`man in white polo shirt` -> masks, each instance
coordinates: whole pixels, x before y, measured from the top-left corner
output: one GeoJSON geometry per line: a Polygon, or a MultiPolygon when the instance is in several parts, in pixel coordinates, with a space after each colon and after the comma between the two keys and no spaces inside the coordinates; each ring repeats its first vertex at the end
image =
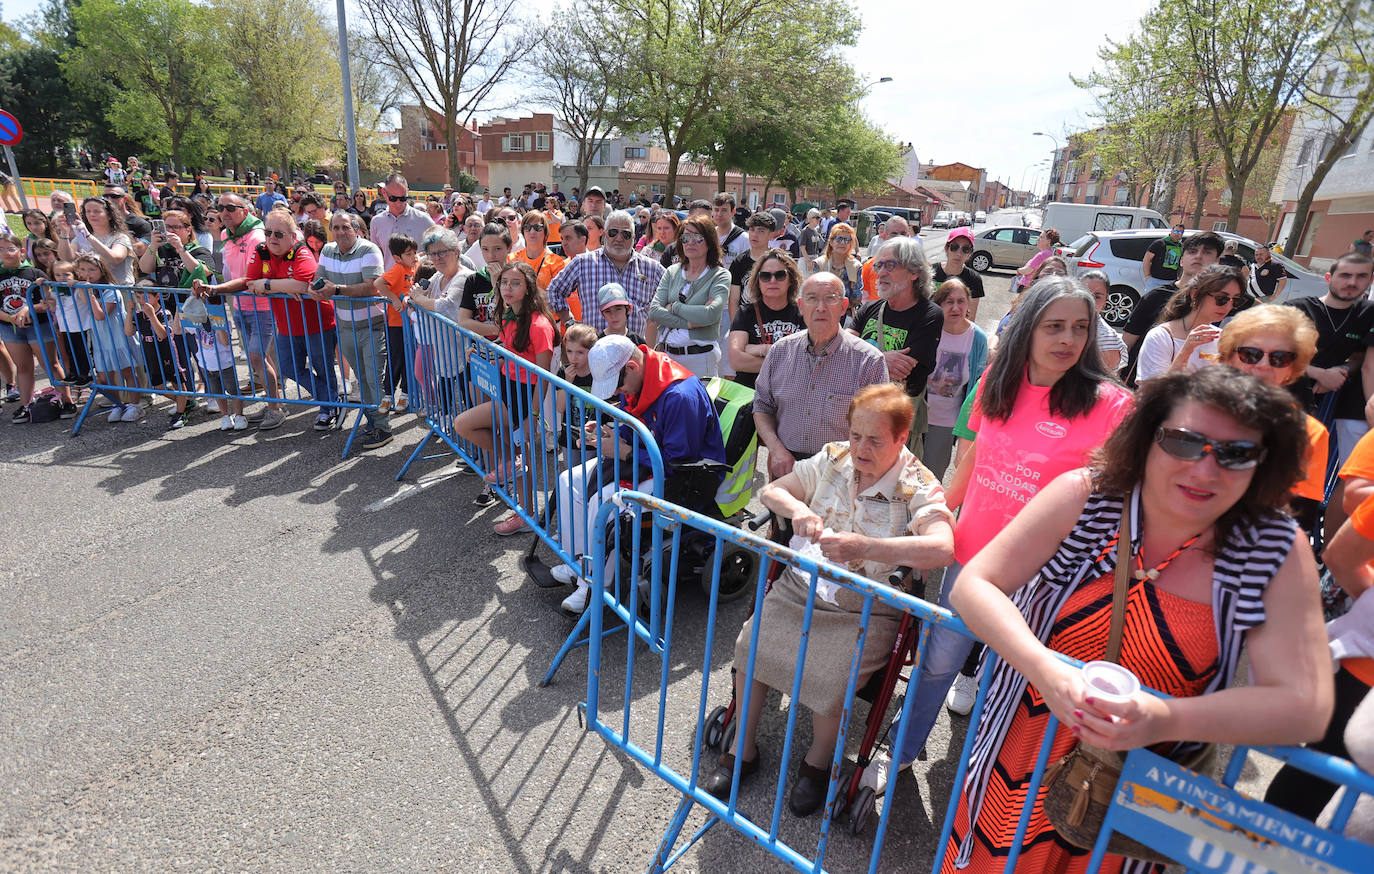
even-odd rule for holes
{"type": "Polygon", "coordinates": [[[370,238],[382,254],[384,263],[383,271],[393,266],[394,260],[389,248],[390,236],[395,233],[404,233],[419,241],[434,223],[426,210],[410,205],[408,199],[408,183],[403,175],[392,173],[387,179],[382,189],[382,195],[386,201],[386,209],[372,219],[370,230],[370,238]]]}

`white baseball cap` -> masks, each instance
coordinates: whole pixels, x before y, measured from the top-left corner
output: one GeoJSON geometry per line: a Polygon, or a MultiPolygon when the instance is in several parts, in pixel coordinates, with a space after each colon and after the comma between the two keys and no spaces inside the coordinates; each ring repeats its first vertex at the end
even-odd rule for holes
{"type": "Polygon", "coordinates": [[[633,355],[636,346],[628,337],[621,335],[609,335],[599,339],[588,352],[588,365],[593,378],[590,393],[600,399],[609,399],[614,395],[619,384],[620,372],[633,355]]]}

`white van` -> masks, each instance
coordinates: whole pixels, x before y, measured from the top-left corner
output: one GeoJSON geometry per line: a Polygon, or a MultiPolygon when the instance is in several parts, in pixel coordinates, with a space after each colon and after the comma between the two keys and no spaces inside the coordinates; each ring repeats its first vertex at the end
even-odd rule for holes
{"type": "Polygon", "coordinates": [[[1062,243],[1067,244],[1091,232],[1159,228],[1165,228],[1169,226],[1165,218],[1155,210],[1141,207],[1053,202],[1046,206],[1041,228],[1054,228],[1059,232],[1062,243]]]}

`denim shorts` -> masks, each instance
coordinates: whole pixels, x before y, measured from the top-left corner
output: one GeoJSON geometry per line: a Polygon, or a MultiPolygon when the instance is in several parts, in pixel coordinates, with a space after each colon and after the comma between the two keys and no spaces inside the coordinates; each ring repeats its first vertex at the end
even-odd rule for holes
{"type": "Polygon", "coordinates": [[[0,342],[20,344],[38,343],[40,338],[37,328],[32,324],[24,326],[16,326],[8,322],[0,321],[0,342]]]}
{"type": "Polygon", "coordinates": [[[242,310],[235,308],[234,315],[246,353],[251,356],[262,356],[271,352],[274,347],[275,335],[275,324],[271,310],[242,310]]]}

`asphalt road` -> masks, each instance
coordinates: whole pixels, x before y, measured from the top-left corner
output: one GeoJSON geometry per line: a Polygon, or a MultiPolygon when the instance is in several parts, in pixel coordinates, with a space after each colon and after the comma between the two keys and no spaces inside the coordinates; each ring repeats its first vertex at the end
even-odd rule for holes
{"type": "MultiPolygon", "coordinates": [[[[223,434],[211,422],[164,433],[162,411],[137,425],[89,421],[79,438],[66,435],[68,423],[0,427],[0,472],[9,495],[8,534],[0,550],[8,606],[0,623],[0,780],[0,869],[7,871],[370,871],[616,872],[646,869],[679,796],[637,764],[580,728],[577,707],[586,693],[586,651],[574,652],[550,688],[536,685],[572,624],[556,610],[567,590],[540,590],[526,583],[517,560],[529,541],[494,538],[488,527],[503,511],[473,506],[479,482],[440,459],[419,462],[401,485],[392,479],[423,432],[412,416],[397,419],[397,441],[379,452],[339,461],[342,437],[310,431],[311,412],[299,411],[275,433],[223,434]]],[[[881,870],[914,872],[930,865],[966,721],[944,714],[934,731],[921,778],[901,775],[881,870]]],[[[701,686],[703,599],[685,591],[678,600],[683,642],[671,659],[664,756],[679,763],[690,751],[690,725],[701,686]]],[[[721,826],[708,833],[679,863],[685,872],[781,870],[748,840],[721,826]]],[[[766,817],[764,783],[775,777],[782,715],[775,696],[766,713],[761,741],[774,757],[744,795],[746,808],[766,817]]],[[[723,610],[711,670],[714,700],[725,701],[732,640],[746,609],[737,603],[723,610]]],[[[826,858],[830,871],[865,870],[873,833],[855,839],[836,827],[826,858]]],[[[637,684],[631,718],[635,737],[652,744],[658,684],[637,684]]],[[[993,325],[1008,306],[1009,272],[990,273],[980,322],[993,325]]],[[[782,812],[783,836],[814,843],[818,819],[800,821],[782,812]]],[[[609,640],[608,666],[624,658],[624,640],[609,640]]],[[[809,738],[809,722],[800,720],[798,744],[809,738]]],[[[616,714],[621,695],[606,693],[616,714]]]]}

